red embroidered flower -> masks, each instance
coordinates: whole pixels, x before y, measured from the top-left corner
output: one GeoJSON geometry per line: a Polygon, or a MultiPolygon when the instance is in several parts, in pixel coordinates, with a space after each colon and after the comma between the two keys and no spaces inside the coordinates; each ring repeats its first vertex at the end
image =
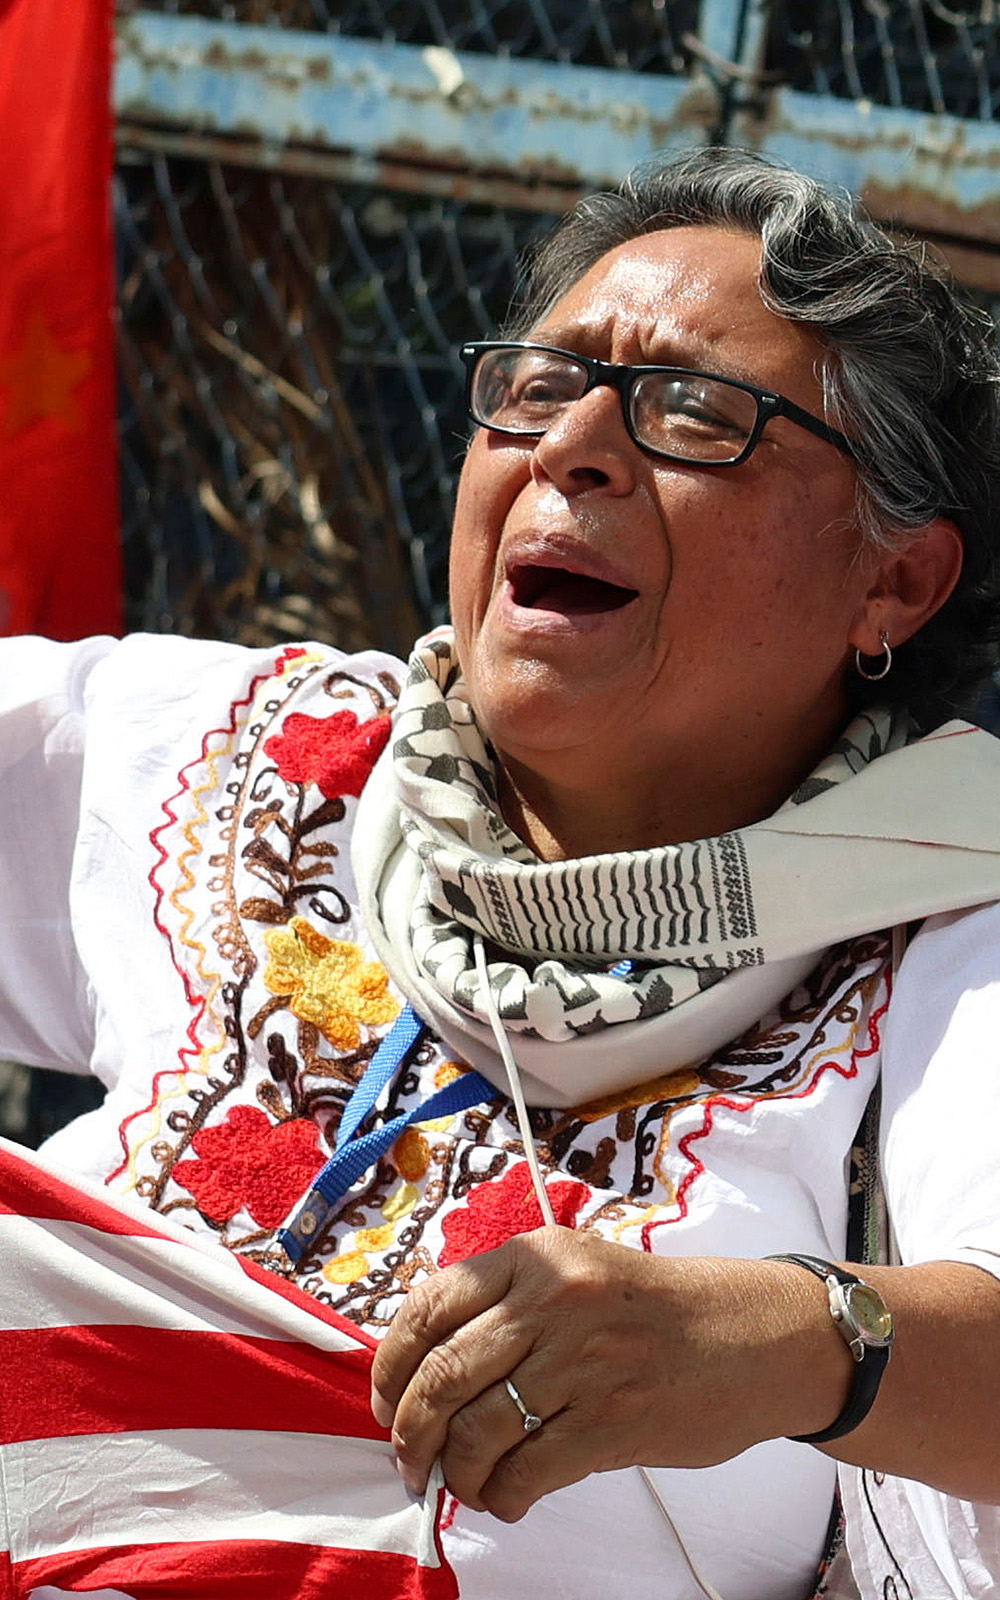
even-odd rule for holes
{"type": "Polygon", "coordinates": [[[370,773],[389,737],[391,723],[388,715],[378,716],[360,724],[354,711],[341,710],[326,718],[314,718],[298,712],[288,716],[283,725],[281,734],[268,739],[264,746],[265,753],[276,762],[280,776],[288,782],[316,783],[328,800],[346,795],[359,796],[370,773]]]}
{"type": "MultiPolygon", "coordinates": [[[[543,1225],[543,1217],[532,1187],[529,1165],[524,1160],[513,1166],[500,1182],[485,1180],[471,1190],[467,1206],[444,1216],[442,1227],[446,1242],[438,1264],[443,1267],[497,1247],[516,1234],[536,1229],[543,1225]]],[[[590,1196],[589,1187],[581,1182],[559,1181],[545,1186],[557,1223],[574,1228],[577,1213],[590,1196]]]]}
{"type": "Polygon", "coordinates": [[[261,1227],[278,1227],[324,1163],[315,1125],[301,1117],[273,1125],[263,1111],[253,1106],[242,1105],[231,1108],[223,1124],[201,1129],[191,1140],[198,1158],[181,1161],[172,1170],[177,1182],[194,1196],[202,1215],[216,1222],[227,1222],[243,1207],[261,1227]]]}

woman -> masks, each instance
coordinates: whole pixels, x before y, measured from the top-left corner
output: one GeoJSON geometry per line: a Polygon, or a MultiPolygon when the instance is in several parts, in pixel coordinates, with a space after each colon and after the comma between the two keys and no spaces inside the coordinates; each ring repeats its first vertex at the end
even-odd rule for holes
{"type": "Polygon", "coordinates": [[[467,347],[473,436],[455,508],[450,629],[418,643],[400,699],[398,663],[294,647],[278,654],[160,639],[78,647],[11,646],[28,686],[7,721],[14,758],[2,789],[12,867],[7,1050],[23,1059],[95,1069],[111,1087],[104,1107],[51,1140],[49,1154],[281,1271],[379,1339],[372,1404],[416,1493],[439,1455],[450,1494],[441,1539],[463,1596],[547,1595],[805,1596],[823,1554],[839,1461],[852,1557],[863,1593],[987,1593],[998,1575],[995,1340],[1000,1217],[989,1126],[1000,863],[995,741],[945,717],[982,677],[997,616],[993,515],[998,483],[997,372],[986,329],[930,268],[806,180],[739,153],[708,149],[578,207],[542,252],[505,345],[467,347]],[[848,1202],[848,1155],[881,1076],[883,1175],[902,1265],[868,1265],[875,1216],[848,1202]]]}

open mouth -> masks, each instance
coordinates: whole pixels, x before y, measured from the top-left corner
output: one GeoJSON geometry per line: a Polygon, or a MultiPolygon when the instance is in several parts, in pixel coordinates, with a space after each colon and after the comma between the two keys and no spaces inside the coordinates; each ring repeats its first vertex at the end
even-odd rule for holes
{"type": "Polygon", "coordinates": [[[622,608],[638,596],[638,591],[562,568],[537,565],[515,566],[508,575],[515,605],[523,608],[543,610],[569,615],[611,612],[622,608]]]}

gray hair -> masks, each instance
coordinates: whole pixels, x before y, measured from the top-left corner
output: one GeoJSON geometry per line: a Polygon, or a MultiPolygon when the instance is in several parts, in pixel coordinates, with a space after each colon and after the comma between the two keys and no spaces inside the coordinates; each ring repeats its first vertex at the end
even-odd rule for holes
{"type": "Polygon", "coordinates": [[[761,295],[769,310],[814,329],[828,349],[821,371],[827,419],[849,436],[857,452],[857,518],[862,539],[879,548],[901,548],[909,533],[944,515],[953,519],[962,533],[965,551],[962,575],[948,603],[896,653],[891,676],[874,686],[851,674],[849,692],[854,706],[877,700],[906,704],[924,728],[967,706],[994,662],[1000,630],[1000,570],[997,517],[1000,506],[1000,371],[991,319],[960,296],[946,272],[917,244],[895,242],[860,211],[849,196],[750,152],[713,146],[639,167],[614,191],[583,199],[560,222],[531,259],[504,336],[522,339],[603,254],[635,237],[670,227],[704,224],[749,231],[762,239],[761,295]]]}

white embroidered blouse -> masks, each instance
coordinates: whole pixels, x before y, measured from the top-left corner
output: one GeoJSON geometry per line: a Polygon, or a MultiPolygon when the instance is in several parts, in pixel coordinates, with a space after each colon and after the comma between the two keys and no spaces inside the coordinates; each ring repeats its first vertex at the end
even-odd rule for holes
{"type": "MultiPolygon", "coordinates": [[[[176,639],[136,637],[65,646],[29,639],[0,644],[0,1052],[28,1063],[96,1074],[109,1089],[104,1105],[50,1140],[48,1156],[264,1262],[275,1258],[274,1232],[323,1162],[346,1099],[401,1005],[360,921],[349,853],[357,795],[385,740],[402,664],[376,652],[348,658],[315,645],[260,651],[176,639]]],[[[849,1154],[881,1069],[883,1179],[901,1259],[968,1261],[1000,1276],[1000,907],[991,906],[928,923],[909,946],[890,1006],[887,940],[875,934],[833,949],[781,1006],[711,1059],[602,1101],[531,1116],[557,1220],[650,1252],[758,1256],[789,1249],[839,1257],[847,1250],[849,1154]]],[[[300,1285],[378,1337],[414,1281],[540,1222],[509,1102],[499,1095],[468,1111],[410,1127],[376,1169],[360,1179],[300,1270],[300,1285]]],[[[601,1475],[546,1499],[514,1528],[450,1505],[443,1540],[466,1600],[494,1600],[540,1585],[549,1596],[687,1600],[697,1594],[684,1556],[635,1471],[601,1475]]],[[[809,1593],[830,1517],[834,1463],[810,1447],[776,1439],[712,1470],[655,1472],[656,1482],[694,1560],[725,1600],[797,1600],[809,1593]]],[[[844,1472],[849,1544],[862,1592],[985,1597],[1000,1583],[1000,1510],[958,1502],[915,1484],[844,1472]]],[[[380,1110],[394,1115],[464,1070],[431,1036],[385,1094],[380,1110]]]]}

